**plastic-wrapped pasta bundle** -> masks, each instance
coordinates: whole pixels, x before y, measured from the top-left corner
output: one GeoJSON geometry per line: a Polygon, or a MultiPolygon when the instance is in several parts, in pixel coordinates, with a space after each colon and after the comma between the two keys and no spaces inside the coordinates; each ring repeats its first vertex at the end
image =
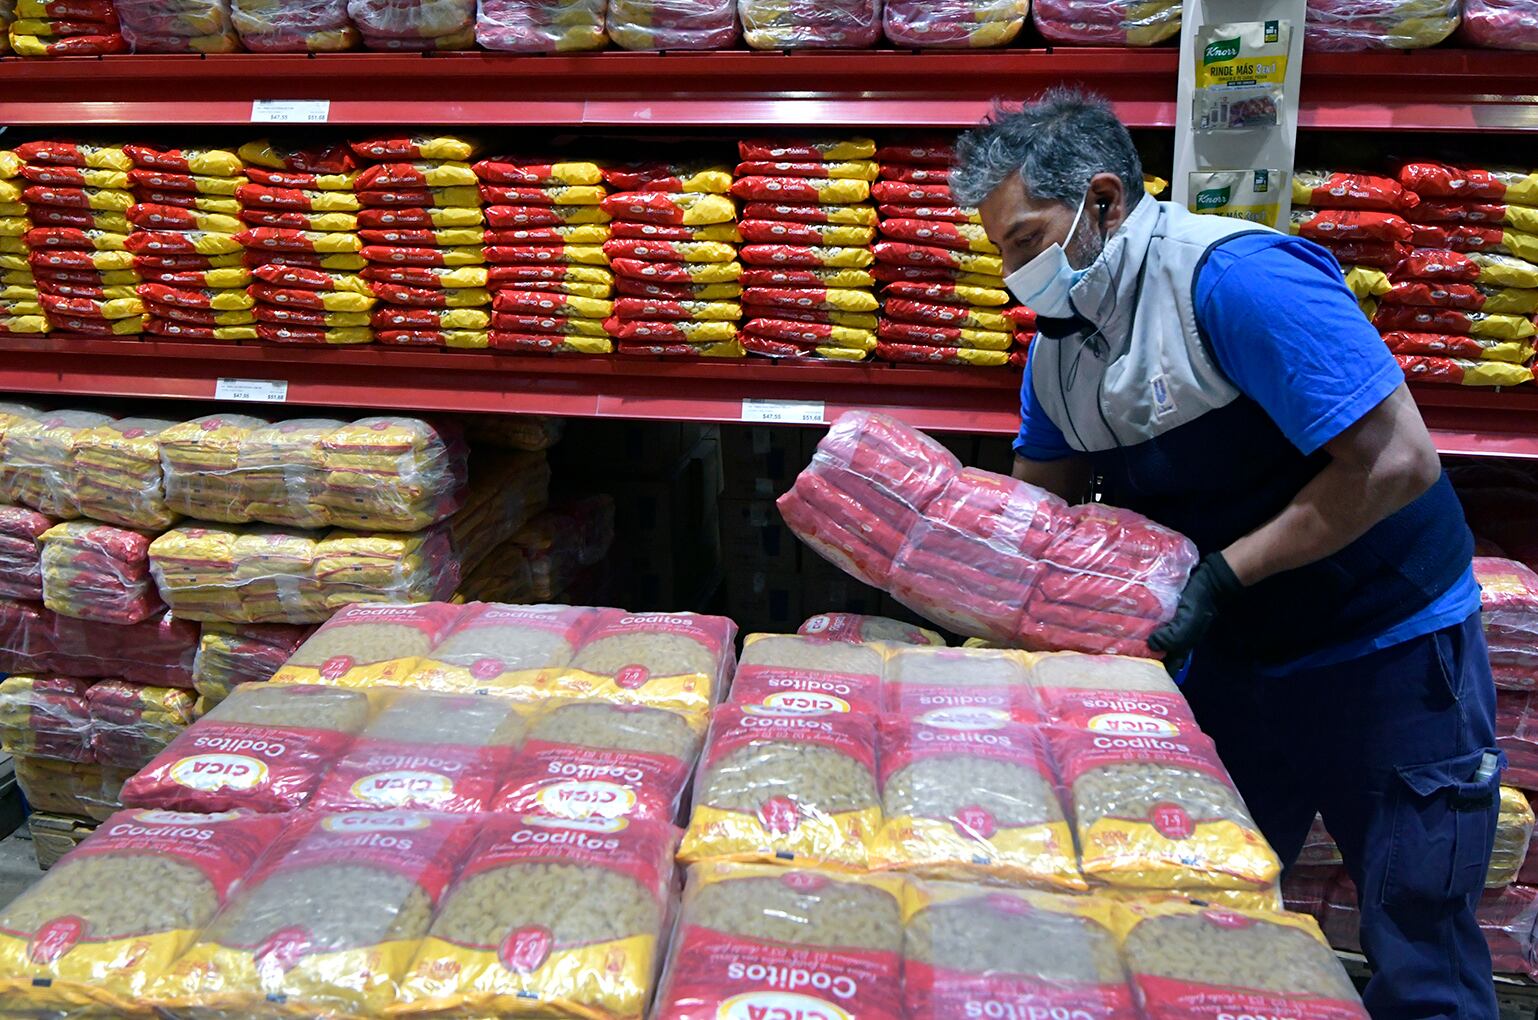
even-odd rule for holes
{"type": "Polygon", "coordinates": [[[1178,35],[1181,25],[1182,5],[1168,0],[1116,0],[1110,3],[1088,2],[1084,0],[1037,0],[1032,5],[1032,18],[1038,30],[1049,41],[1057,44],[1103,46],[1152,46],[1178,35]]]}
{"type": "Polygon", "coordinates": [[[42,757],[17,755],[13,757],[17,783],[30,806],[35,811],[104,821],[121,808],[120,791],[126,780],[133,775],[132,770],[42,757]]]}
{"type": "Polygon", "coordinates": [[[41,535],[58,523],[55,519],[22,506],[0,505],[0,597],[36,601],[42,598],[41,548],[39,541],[41,535]]]}
{"type": "Polygon", "coordinates": [[[95,761],[91,737],[91,721],[88,695],[94,681],[66,677],[13,675],[0,682],[0,748],[11,754],[87,763],[95,761]]]}
{"type": "Polygon", "coordinates": [[[1493,849],[1485,880],[1485,889],[1497,889],[1512,884],[1526,859],[1534,828],[1534,813],[1525,795],[1518,789],[1504,785],[1500,788],[1499,811],[1493,849]]]}
{"type": "Polygon", "coordinates": [[[870,849],[872,866],[913,872],[926,877],[1027,884],[1070,891],[1087,889],[1073,854],[1073,837],[1057,792],[1045,741],[1034,728],[1008,722],[982,721],[968,727],[955,723],[937,726],[889,717],[882,722],[878,752],[884,825],[870,849]]]}
{"type": "Polygon", "coordinates": [[[882,815],[876,784],[876,718],[863,713],[805,714],[763,714],[751,706],[731,704],[716,710],[696,783],[692,817],[679,854],[686,863],[714,859],[770,862],[781,861],[815,862],[860,870],[868,865],[870,843],[881,827],[882,815]]]}
{"type": "Polygon", "coordinates": [[[360,32],[366,49],[408,51],[461,50],[475,48],[476,0],[347,0],[348,14],[360,32]]]}
{"type": "Polygon", "coordinates": [[[1463,5],[1460,38],[1473,45],[1485,48],[1512,50],[1538,50],[1538,13],[1526,0],[1465,0],[1463,5]]]}
{"type": "Polygon", "coordinates": [[[0,448],[0,484],[12,502],[19,503],[55,518],[68,519],[79,517],[77,484],[78,476],[72,467],[81,439],[87,431],[111,421],[109,416],[94,412],[74,410],[60,410],[32,419],[18,421],[5,430],[0,448]]]}
{"type": "Polygon", "coordinates": [[[708,1020],[734,1012],[786,1007],[820,1015],[856,1014],[870,1020],[898,1020],[903,1014],[901,981],[904,883],[894,876],[866,876],[768,866],[714,862],[691,867],[655,1014],[658,1020],[708,1020]],[[793,974],[811,976],[787,992],[786,979],[793,974]]]}
{"type": "Polygon", "coordinates": [[[361,38],[348,14],[346,0],[231,0],[233,24],[245,48],[254,52],[334,52],[356,48],[361,38]]]}
{"type": "Polygon", "coordinates": [[[191,671],[198,640],[198,625],[167,612],[134,624],[104,623],[54,614],[43,608],[47,618],[46,660],[53,671],[72,676],[121,678],[132,683],[159,686],[191,687],[191,671]]]}
{"type": "Polygon", "coordinates": [[[17,0],[13,7],[15,18],[8,26],[10,50],[20,57],[93,56],[126,52],[128,48],[119,20],[115,0],[71,0],[62,3],[55,0],[17,0]]]}
{"type": "Polygon", "coordinates": [[[103,765],[136,770],[147,764],[192,723],[194,700],[193,694],[185,689],[137,685],[115,680],[107,680],[93,685],[86,694],[91,724],[91,741],[95,759],[103,765]]]}
{"type": "Polygon", "coordinates": [[[270,680],[308,636],[308,629],[302,626],[279,624],[241,624],[218,622],[203,623],[192,675],[193,686],[199,696],[198,715],[204,714],[226,698],[234,688],[244,683],[264,682],[270,680]]]}
{"type": "Polygon", "coordinates": [[[1167,901],[1132,904],[1121,913],[1123,955],[1147,1016],[1153,1020],[1173,1020],[1190,1017],[1195,1011],[1216,1016],[1226,1012],[1268,1015],[1307,1015],[1342,1020],[1366,1020],[1367,1014],[1348,975],[1326,943],[1315,921],[1302,915],[1229,910],[1167,901]]]}
{"type": "Polygon", "coordinates": [[[737,0],[746,43],[754,49],[853,48],[873,46],[880,38],[882,29],[882,0],[737,0]]]}
{"type": "Polygon", "coordinates": [[[457,428],[439,427],[418,419],[394,416],[366,418],[333,430],[320,437],[322,464],[326,472],[325,484],[316,497],[317,503],[326,508],[330,524],[363,529],[414,531],[446,519],[459,509],[464,498],[467,449],[457,428]]]}
{"type": "Polygon", "coordinates": [[[925,882],[912,885],[906,925],[904,972],[904,1006],[908,1020],[948,1020],[971,1015],[1068,1015],[1105,1020],[1134,1020],[1139,1016],[1117,946],[1118,908],[1104,899],[1061,896],[1027,890],[1005,890],[942,882],[925,882]]]}
{"type": "Polygon", "coordinates": [[[614,819],[635,819],[666,823],[675,819],[700,749],[701,735],[694,720],[667,710],[599,702],[555,702],[533,719],[527,740],[491,810],[499,813],[536,814],[608,824],[614,819]]]}
{"type": "Polygon", "coordinates": [[[133,51],[143,53],[227,53],[239,50],[239,38],[230,19],[229,0],[114,0],[123,36],[133,51]]]}
{"type": "Polygon", "coordinates": [[[284,827],[282,819],[235,814],[193,815],[146,811],[124,811],[113,815],[39,882],[0,911],[0,995],[7,1004],[42,1015],[72,1014],[132,1016],[142,1014],[148,989],[193,941],[284,827]]]}
{"type": "Polygon", "coordinates": [[[1305,47],[1315,51],[1349,51],[1423,48],[1436,45],[1449,37],[1459,27],[1460,5],[1449,0],[1309,0],[1305,32],[1305,47]]]}
{"type": "Polygon", "coordinates": [[[885,654],[880,646],[835,641],[797,635],[750,634],[746,639],[731,690],[731,702],[759,711],[785,714],[857,712],[874,713],[880,709],[885,654]]]}
{"type": "Polygon", "coordinates": [[[1538,688],[1538,574],[1521,562],[1490,557],[1476,557],[1474,563],[1475,576],[1481,587],[1481,617],[1497,686],[1510,689],[1528,690],[1538,688]]]}
{"type": "Polygon", "coordinates": [[[730,48],[737,39],[737,0],[609,0],[608,31],[615,44],[627,50],[709,50],[730,48]]]}
{"type": "Polygon", "coordinates": [[[926,48],[978,48],[1004,46],[1013,41],[1023,28],[1029,9],[1029,0],[886,0],[884,15],[885,36],[896,45],[926,48]]]}
{"type": "Polygon", "coordinates": [[[42,545],[43,602],[50,610],[65,616],[111,624],[138,624],[159,614],[164,608],[149,573],[148,551],[153,535],[81,520],[61,523],[44,533],[40,540],[42,545]]]}
{"type": "Polygon", "coordinates": [[[238,893],[150,991],[149,998],[168,1012],[226,1016],[264,1016],[279,1001],[284,1015],[336,1016],[377,1015],[396,1001],[400,981],[428,928],[434,909],[475,835],[475,825],[464,817],[404,811],[358,813],[314,813],[296,821],[241,885],[238,893]]]}
{"type": "Polygon", "coordinates": [[[147,418],[125,418],[107,422],[85,431],[77,440],[73,465],[76,476],[76,502],[82,514],[91,518],[124,527],[157,530],[173,525],[180,517],[165,504],[159,435],[174,423],[167,420],[147,418]]]}
{"type": "Polygon", "coordinates": [[[246,522],[251,519],[236,473],[241,444],[251,432],[269,423],[248,415],[215,414],[180,423],[159,433],[166,505],[174,511],[199,520],[230,523],[246,522]]]}
{"type": "Polygon", "coordinates": [[[245,685],[181,735],[126,785],[122,793],[126,804],[170,810],[226,811],[244,808],[265,812],[290,811],[305,804],[325,773],[348,748],[369,717],[370,702],[362,692],[311,686],[245,685]]]}
{"type": "Polygon", "coordinates": [[[401,1014],[456,1012],[480,1016],[527,1010],[532,1001],[554,1014],[639,1020],[651,998],[670,915],[675,833],[670,826],[633,821],[604,832],[576,823],[568,827],[553,819],[493,818],[483,827],[454,882],[448,889],[402,985],[401,1014]]]}
{"type": "Polygon", "coordinates": [[[557,674],[569,665],[582,636],[598,610],[556,605],[511,605],[484,603],[464,606],[454,623],[411,670],[410,685],[432,690],[500,694],[528,703],[548,697],[557,674]]]}
{"type": "Polygon", "coordinates": [[[549,53],[602,49],[610,38],[605,31],[605,17],[610,0],[479,0],[475,30],[477,43],[485,49],[519,53],[549,53]]]}
{"type": "Polygon", "coordinates": [[[317,809],[334,811],[408,809],[472,815],[489,809],[524,732],[524,722],[515,705],[503,700],[469,695],[448,695],[404,690],[394,697],[363,731],[322,781],[309,804],[317,809]]]}
{"type": "Polygon", "coordinates": [[[937,632],[912,624],[884,617],[834,612],[813,615],[801,624],[796,633],[832,641],[873,642],[938,647],[944,647],[945,641],[937,632]]]}

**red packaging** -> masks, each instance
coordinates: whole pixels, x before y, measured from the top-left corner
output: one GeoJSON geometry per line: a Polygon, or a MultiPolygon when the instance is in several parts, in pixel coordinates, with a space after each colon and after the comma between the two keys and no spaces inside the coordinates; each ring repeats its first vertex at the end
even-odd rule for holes
{"type": "Polygon", "coordinates": [[[447,346],[446,336],[442,331],[424,330],[405,330],[379,329],[377,327],[374,338],[376,343],[398,346],[431,347],[442,347],[447,346]]]}
{"type": "Polygon", "coordinates": [[[444,310],[428,308],[392,307],[378,307],[371,314],[372,325],[377,329],[438,331],[443,329],[441,315],[444,310]]]}
{"type": "Polygon", "coordinates": [[[969,223],[976,224],[980,222],[979,214],[973,209],[951,205],[906,205],[880,204],[877,209],[883,219],[903,218],[930,221],[943,221],[953,223],[969,223]]]}
{"type": "Polygon", "coordinates": [[[1482,360],[1491,348],[1512,342],[1441,333],[1431,333],[1390,330],[1382,333],[1383,341],[1394,355],[1419,356],[1482,360]]]}
{"type": "Polygon", "coordinates": [[[742,208],[740,220],[781,223],[790,222],[813,224],[827,224],[841,221],[841,211],[846,207],[814,204],[795,204],[791,202],[763,201],[746,203],[742,208]]]}
{"type": "Polygon", "coordinates": [[[565,315],[575,314],[575,311],[565,311],[574,304],[571,296],[551,292],[535,291],[499,290],[493,296],[492,307],[498,312],[538,316],[565,315]]]}
{"type": "Polygon", "coordinates": [[[899,206],[914,206],[951,207],[955,204],[948,184],[912,184],[895,181],[879,181],[871,186],[871,195],[878,203],[899,206]]]}
{"type": "MultiPolygon", "coordinates": [[[[829,182],[809,177],[772,177],[751,176],[738,178],[732,183],[731,195],[745,201],[785,202],[790,204],[817,203],[824,201],[822,197],[829,182]]],[[[861,200],[869,193],[861,189],[861,200]]]]}
{"type": "Polygon", "coordinates": [[[748,637],[730,693],[731,702],[750,712],[804,714],[852,712],[875,713],[880,709],[882,683],[883,655],[876,647],[795,635],[756,634],[748,637]],[[790,662],[806,665],[786,665],[790,662]]]}
{"type": "MultiPolygon", "coordinates": [[[[376,246],[364,246],[360,253],[361,257],[370,263],[427,267],[441,267],[447,265],[444,249],[376,246]]],[[[491,249],[482,254],[489,260],[491,249]]]]}
{"type": "Polygon", "coordinates": [[[1520,181],[1529,176],[1519,171],[1494,171],[1475,169],[1462,169],[1431,162],[1410,162],[1401,167],[1398,180],[1406,188],[1423,197],[1442,197],[1464,199],[1504,199],[1509,184],[1520,181]]]}
{"type": "Polygon", "coordinates": [[[324,270],[274,264],[263,264],[252,269],[252,277],[256,280],[275,288],[290,288],[323,292],[336,290],[337,275],[324,270]]]}
{"type": "MultiPolygon", "coordinates": [[[[26,163],[37,163],[60,166],[87,167],[104,162],[91,157],[113,150],[89,144],[54,141],[35,141],[18,144],[14,150],[17,156],[26,163]]],[[[83,0],[71,0],[77,3],[83,0]]]]}
{"type": "Polygon", "coordinates": [[[681,263],[655,262],[621,258],[611,259],[610,268],[618,276],[667,283],[685,284],[695,282],[689,264],[681,263]]]}
{"type": "Polygon", "coordinates": [[[740,160],[797,160],[823,162],[829,159],[827,154],[831,149],[842,148],[848,142],[838,141],[826,142],[814,139],[751,138],[739,140],[737,147],[740,160]]]}
{"type": "Polygon", "coordinates": [[[495,205],[487,207],[484,211],[487,226],[493,229],[513,229],[526,227],[557,226],[565,224],[567,219],[558,208],[526,204],[518,205],[495,205]]]}
{"type": "Polygon", "coordinates": [[[801,268],[827,268],[835,260],[842,261],[841,257],[830,254],[854,251],[866,253],[855,261],[862,264],[869,264],[870,257],[864,248],[827,248],[816,246],[749,244],[740,249],[740,257],[744,263],[754,266],[801,268]]]}
{"type": "Polygon", "coordinates": [[[494,331],[489,334],[489,345],[492,349],[515,351],[529,353],[586,353],[569,346],[565,337],[559,334],[532,334],[501,331],[494,331]]]}
{"type": "Polygon", "coordinates": [[[1393,281],[1390,291],[1378,297],[1381,303],[1421,307],[1434,307],[1480,311],[1494,289],[1477,285],[1452,282],[1409,279],[1400,279],[1393,281]]]}
{"type": "Polygon", "coordinates": [[[714,288],[730,288],[740,295],[741,289],[740,285],[718,284],[674,284],[643,281],[621,276],[615,283],[615,290],[618,295],[639,298],[652,298],[673,301],[718,300],[707,296],[714,288]]]}
{"type": "Polygon", "coordinates": [[[442,281],[444,274],[454,272],[453,268],[441,267],[390,266],[369,265],[358,274],[365,280],[373,282],[393,284],[416,288],[440,290],[447,289],[442,281]]]}
{"type": "Polygon", "coordinates": [[[588,336],[601,335],[584,326],[594,320],[575,320],[562,316],[525,315],[496,312],[491,316],[491,328],[501,332],[520,334],[553,334],[567,336],[588,336]],[[582,325],[573,326],[574,321],[582,325]]]}
{"type": "Polygon", "coordinates": [[[70,227],[81,230],[92,230],[99,229],[102,215],[95,210],[33,205],[28,208],[27,216],[34,226],[70,227]]]}
{"type": "Polygon", "coordinates": [[[488,285],[492,287],[506,286],[516,290],[519,284],[537,284],[543,282],[557,282],[565,280],[571,274],[566,266],[512,266],[500,265],[488,267],[488,285]]]}
{"type": "Polygon", "coordinates": [[[1411,209],[1420,204],[1419,196],[1392,179],[1370,175],[1338,172],[1298,170],[1294,172],[1293,187],[1308,191],[1308,201],[1298,203],[1318,209],[1326,208],[1394,212],[1411,209]]]}
{"type": "Polygon", "coordinates": [[[1395,213],[1368,211],[1353,209],[1328,209],[1294,208],[1291,221],[1294,233],[1312,240],[1406,242],[1410,241],[1413,233],[1411,224],[1395,213]]]}
{"type": "Polygon", "coordinates": [[[748,335],[763,339],[806,346],[814,346],[832,343],[835,330],[839,328],[828,324],[804,323],[774,318],[756,317],[748,320],[742,325],[743,341],[747,341],[748,335]]]}
{"type": "Polygon", "coordinates": [[[882,146],[876,151],[875,157],[880,163],[917,164],[931,166],[949,166],[955,162],[955,145],[940,141],[908,143],[894,144],[882,146]]]}
{"type": "Polygon", "coordinates": [[[953,223],[933,219],[909,218],[889,219],[881,221],[881,232],[883,236],[895,240],[961,251],[978,251],[993,250],[991,245],[983,245],[987,238],[981,227],[953,223]]]}

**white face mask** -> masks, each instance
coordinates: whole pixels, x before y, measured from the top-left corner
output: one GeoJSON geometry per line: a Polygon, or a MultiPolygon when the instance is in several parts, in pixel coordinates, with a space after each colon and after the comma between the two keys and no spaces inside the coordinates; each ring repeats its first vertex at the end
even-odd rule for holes
{"type": "Polygon", "coordinates": [[[1068,318],[1075,314],[1070,299],[1071,288],[1088,272],[1088,268],[1075,270],[1070,264],[1065,249],[1065,243],[1071,243],[1088,199],[1087,192],[1075,214],[1064,243],[1054,243],[1004,279],[1005,285],[1017,300],[1041,316],[1052,318],[1068,318]]]}

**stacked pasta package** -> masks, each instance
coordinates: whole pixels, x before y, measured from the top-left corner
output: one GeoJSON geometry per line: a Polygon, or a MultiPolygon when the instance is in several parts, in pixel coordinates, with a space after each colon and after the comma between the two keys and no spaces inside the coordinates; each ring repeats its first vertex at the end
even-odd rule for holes
{"type": "Polygon", "coordinates": [[[609,0],[608,33],[617,45],[628,50],[709,50],[730,48],[738,38],[737,0],[609,0]]]}
{"type": "Polygon", "coordinates": [[[358,274],[367,264],[362,255],[360,202],[356,189],[358,160],[345,144],[304,147],[273,140],[259,140],[240,147],[249,180],[236,190],[243,231],[237,237],[245,246],[244,262],[251,275],[249,291],[257,338],[274,343],[343,345],[372,342],[374,334],[369,313],[375,302],[368,285],[358,274]]]}
{"type": "Polygon", "coordinates": [[[853,48],[873,46],[882,37],[882,0],[738,0],[738,9],[746,42],[751,48],[763,50],[789,50],[809,48],[853,48]]]}
{"type": "Polygon", "coordinates": [[[1008,45],[1020,34],[1029,10],[1029,0],[890,0],[886,0],[884,15],[885,37],[896,45],[924,48],[982,48],[1008,45]]]}
{"type": "Polygon", "coordinates": [[[15,0],[15,20],[9,24],[10,50],[23,57],[92,56],[127,52],[128,43],[123,34],[114,0],[15,0]]]}
{"type": "Polygon", "coordinates": [[[29,206],[21,199],[28,183],[23,174],[26,165],[20,156],[8,150],[0,150],[0,335],[30,335],[46,333],[50,327],[42,307],[36,267],[28,259],[27,235],[30,231],[29,206]]]}
{"type": "Polygon", "coordinates": [[[1450,0],[1310,0],[1305,27],[1305,47],[1317,51],[1351,51],[1425,48],[1436,45],[1449,37],[1459,26],[1461,4],[1450,0]]]}
{"type": "Polygon", "coordinates": [[[817,357],[834,360],[863,361],[874,348],[877,304],[872,273],[875,211],[869,200],[877,171],[874,140],[866,138],[840,139],[750,139],[740,142],[733,194],[745,203],[740,229],[744,239],[743,344],[752,352],[773,357],[817,357]]]}
{"type": "Polygon", "coordinates": [[[58,523],[40,537],[44,605],[58,615],[113,624],[137,624],[165,611],[148,572],[148,550],[152,535],[85,520],[58,523]]]}
{"type": "Polygon", "coordinates": [[[1391,275],[1393,287],[1384,295],[1374,321],[1392,345],[1410,346],[1395,352],[1410,379],[1471,385],[1512,385],[1531,381],[1535,315],[1538,311],[1538,173],[1510,170],[1461,169],[1435,163],[1413,162],[1402,166],[1398,182],[1420,199],[1409,211],[1412,247],[1391,275]]]}
{"type": "Polygon", "coordinates": [[[518,53],[548,53],[602,49],[610,41],[605,29],[605,18],[610,0],[481,0],[476,14],[475,35],[477,43],[484,49],[518,53]]]}
{"type": "Polygon", "coordinates": [[[536,353],[608,353],[612,348],[602,325],[610,311],[613,282],[601,245],[610,237],[609,215],[600,205],[606,193],[600,168],[591,161],[556,157],[502,156],[480,160],[474,167],[486,208],[485,255],[491,303],[489,344],[497,350],[536,353]]]}
{"type": "Polygon", "coordinates": [[[736,206],[731,197],[732,177],[728,167],[704,161],[678,164],[666,162],[623,164],[606,168],[605,179],[616,191],[604,201],[604,208],[613,216],[612,239],[603,246],[616,277],[616,297],[607,328],[620,353],[635,355],[741,357],[745,353],[737,335],[742,312],[742,267],[738,253],[739,231],[736,206]]]}
{"type": "Polygon", "coordinates": [[[77,143],[40,141],[24,143],[15,150],[23,165],[18,169],[26,185],[21,195],[31,227],[25,235],[28,261],[48,327],[99,338],[142,333],[145,309],[134,289],[138,280],[128,242],[130,224],[127,215],[135,201],[128,176],[133,162],[123,147],[77,143]]]}
{"type": "Polygon", "coordinates": [[[1089,0],[1035,0],[1031,7],[1032,22],[1045,39],[1056,44],[1099,46],[1153,46],[1179,34],[1182,17],[1182,5],[1171,0],[1147,0],[1138,3],[1122,0],[1106,3],[1089,0]]]}
{"type": "Polygon", "coordinates": [[[877,278],[882,282],[883,303],[875,356],[887,361],[985,365],[1006,365],[1016,344],[1016,331],[1027,332],[1035,318],[1022,309],[1009,310],[1010,296],[1002,281],[1002,259],[985,233],[977,209],[955,205],[947,180],[954,159],[954,148],[944,142],[888,145],[878,152],[882,180],[872,188],[879,203],[881,241],[875,246],[877,278]]]}
{"type": "Polygon", "coordinates": [[[486,348],[485,322],[490,301],[484,266],[482,216],[475,174],[468,163],[475,146],[461,138],[424,136],[377,137],[351,146],[359,159],[370,164],[356,174],[357,197],[363,208],[358,216],[369,298],[360,311],[373,304],[372,322],[378,341],[389,344],[470,348],[486,348]]]}
{"type": "Polygon", "coordinates": [[[124,38],[133,51],[141,53],[228,53],[240,50],[240,40],[232,24],[228,0],[115,0],[124,38]]]}
{"type": "Polygon", "coordinates": [[[241,158],[234,152],[217,149],[171,149],[132,144],[123,146],[135,165],[129,175],[137,200],[128,213],[133,229],[126,243],[134,258],[134,269],[143,282],[136,289],[147,316],[144,331],[153,335],[195,340],[239,340],[257,338],[247,285],[252,277],[242,263],[242,222],[237,217],[237,191],[247,183],[241,158]]]}
{"type": "Polygon", "coordinates": [[[789,527],[817,552],[859,580],[887,591],[909,608],[960,633],[1027,648],[1150,655],[1146,638],[1171,615],[1198,554],[1188,539],[1130,511],[1094,503],[1071,507],[1043,490],[991,472],[963,468],[953,455],[927,436],[885,415],[851,411],[837,421],[791,489],[777,503],[789,527]]]}
{"type": "Polygon", "coordinates": [[[0,598],[40,601],[42,597],[41,550],[39,538],[56,523],[55,519],[23,506],[0,504],[0,598]]]}
{"type": "Polygon", "coordinates": [[[372,50],[413,52],[474,49],[476,41],[476,0],[347,0],[348,15],[360,33],[365,47],[372,50]]]}
{"type": "Polygon", "coordinates": [[[333,52],[357,48],[361,37],[348,14],[346,0],[231,0],[231,20],[244,48],[252,52],[333,52]]]}

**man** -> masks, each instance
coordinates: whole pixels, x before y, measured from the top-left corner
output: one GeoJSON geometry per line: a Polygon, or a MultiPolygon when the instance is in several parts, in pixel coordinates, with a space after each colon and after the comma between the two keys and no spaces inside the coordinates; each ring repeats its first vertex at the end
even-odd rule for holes
{"type": "Polygon", "coordinates": [[[1212,736],[1261,828],[1286,865],[1295,860],[1317,810],[1339,844],[1362,904],[1362,943],[1375,971],[1364,998],[1376,1020],[1496,1018],[1490,957],[1474,917],[1494,834],[1500,757],[1493,744],[1494,694],[1471,565],[1472,538],[1401,372],[1347,289],[1332,255],[1314,244],[1239,220],[1197,215],[1144,195],[1140,161],[1127,131],[1101,99],[1056,89],[1015,112],[1003,108],[962,139],[952,185],[958,203],[979,206],[988,234],[1002,251],[1010,291],[1040,317],[1023,383],[1015,476],[1076,500],[1098,476],[1107,502],[1135,509],[1191,537],[1203,555],[1171,619],[1149,641],[1174,668],[1190,659],[1184,689],[1204,729],[1212,736]]]}

